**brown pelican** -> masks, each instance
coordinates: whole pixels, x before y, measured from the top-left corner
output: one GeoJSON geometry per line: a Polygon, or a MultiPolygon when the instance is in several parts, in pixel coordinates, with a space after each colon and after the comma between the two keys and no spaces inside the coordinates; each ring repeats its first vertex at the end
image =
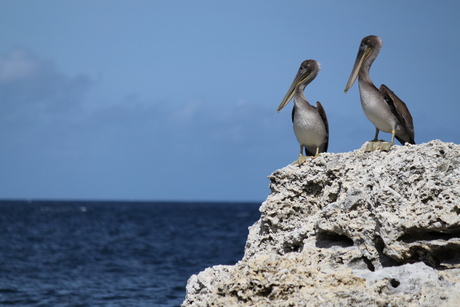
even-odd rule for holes
{"type": "Polygon", "coordinates": [[[375,137],[367,146],[366,151],[370,151],[378,149],[388,151],[394,143],[395,136],[402,145],[406,143],[415,144],[414,137],[414,129],[412,117],[405,103],[401,100],[386,86],[383,83],[378,90],[369,77],[370,67],[380,51],[382,46],[382,41],[380,37],[372,35],[362,39],[354,66],[344,92],[346,93],[358,77],[358,81],[361,103],[362,107],[367,118],[375,125],[376,129],[375,137]],[[378,136],[380,130],[392,134],[391,142],[378,141],[378,136]]]}
{"type": "Polygon", "coordinates": [[[294,96],[294,106],[292,112],[292,119],[294,132],[300,145],[300,153],[299,158],[292,164],[301,164],[305,161],[307,156],[317,157],[319,153],[327,151],[329,135],[327,116],[320,102],[317,102],[315,107],[309,104],[304,95],[304,89],[317,75],[320,69],[319,63],[314,60],[305,60],[301,65],[296,76],[283,100],[277,109],[278,113],[294,96]],[[302,153],[305,148],[306,157],[302,153]]]}

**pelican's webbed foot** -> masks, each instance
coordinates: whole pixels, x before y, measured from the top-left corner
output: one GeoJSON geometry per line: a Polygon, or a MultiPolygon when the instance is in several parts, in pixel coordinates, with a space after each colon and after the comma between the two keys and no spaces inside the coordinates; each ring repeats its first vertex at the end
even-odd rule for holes
{"type": "Polygon", "coordinates": [[[308,156],[305,156],[301,154],[300,154],[297,160],[292,163],[292,165],[301,165],[306,161],[307,157],[308,156]]]}
{"type": "Polygon", "coordinates": [[[365,149],[365,152],[369,152],[373,151],[380,150],[388,151],[391,146],[392,145],[388,146],[386,144],[387,142],[383,140],[379,140],[378,137],[379,133],[379,129],[376,127],[375,131],[375,135],[374,139],[368,142],[365,149]],[[385,150],[383,148],[389,148],[385,150]]]}
{"type": "Polygon", "coordinates": [[[395,143],[391,142],[383,142],[381,145],[380,150],[383,151],[388,152],[393,145],[395,143]]]}
{"type": "Polygon", "coordinates": [[[368,142],[365,149],[365,152],[369,152],[378,150],[388,152],[394,144],[393,142],[387,142],[382,140],[374,141],[375,140],[368,142]]]}
{"type": "Polygon", "coordinates": [[[384,141],[380,140],[372,140],[367,143],[365,150],[365,152],[369,152],[377,150],[380,150],[384,141]]]}

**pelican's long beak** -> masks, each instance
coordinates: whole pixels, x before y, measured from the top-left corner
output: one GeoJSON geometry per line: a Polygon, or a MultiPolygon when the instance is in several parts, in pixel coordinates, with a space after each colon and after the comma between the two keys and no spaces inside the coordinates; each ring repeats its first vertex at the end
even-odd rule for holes
{"type": "Polygon", "coordinates": [[[303,73],[299,72],[298,73],[295,78],[286,94],[278,108],[277,111],[278,112],[288,104],[293,97],[295,92],[296,87],[300,84],[303,83],[310,78],[312,74],[310,70],[307,70],[307,71],[303,73]]]}
{"type": "Polygon", "coordinates": [[[364,61],[368,57],[371,52],[371,48],[370,47],[366,45],[362,45],[359,50],[350,76],[345,88],[344,92],[347,93],[347,91],[351,88],[355,81],[358,76],[359,72],[364,61]]]}

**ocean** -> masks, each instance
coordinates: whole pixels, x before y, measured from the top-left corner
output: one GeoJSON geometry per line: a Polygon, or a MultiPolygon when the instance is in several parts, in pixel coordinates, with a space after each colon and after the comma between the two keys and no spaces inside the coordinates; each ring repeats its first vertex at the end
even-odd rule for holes
{"type": "Polygon", "coordinates": [[[211,266],[221,264],[234,264],[242,258],[249,227],[259,218],[259,203],[137,202],[37,201],[0,201],[0,305],[31,306],[179,306],[185,298],[185,286],[189,277],[211,266]]]}

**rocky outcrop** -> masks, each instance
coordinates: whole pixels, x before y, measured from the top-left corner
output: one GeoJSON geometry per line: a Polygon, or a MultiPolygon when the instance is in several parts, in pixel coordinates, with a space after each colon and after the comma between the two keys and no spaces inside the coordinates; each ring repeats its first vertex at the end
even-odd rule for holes
{"type": "Polygon", "coordinates": [[[233,266],[215,266],[191,277],[187,285],[187,296],[182,306],[458,306],[460,301],[460,146],[435,140],[421,145],[393,146],[389,152],[364,152],[364,147],[353,152],[336,154],[326,153],[299,166],[290,165],[269,175],[271,193],[260,208],[261,218],[249,229],[244,258],[233,266]]]}

